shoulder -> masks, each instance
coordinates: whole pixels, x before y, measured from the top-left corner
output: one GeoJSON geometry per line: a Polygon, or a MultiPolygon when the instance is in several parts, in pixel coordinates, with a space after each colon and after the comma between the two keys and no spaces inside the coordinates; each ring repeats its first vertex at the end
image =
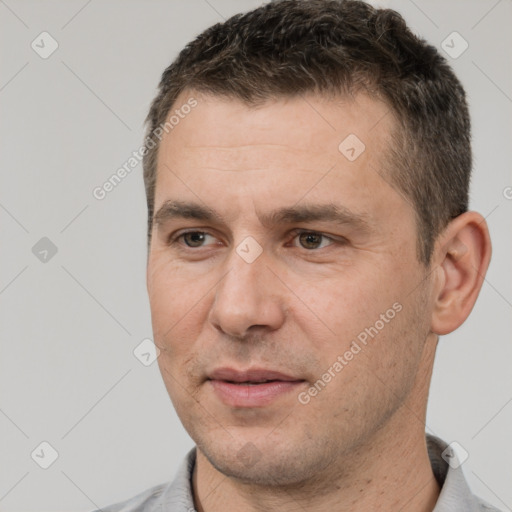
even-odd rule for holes
{"type": "Polygon", "coordinates": [[[478,497],[476,497],[477,500],[480,507],[481,512],[502,512],[501,510],[493,506],[482,499],[478,497]]]}
{"type": "Polygon", "coordinates": [[[427,448],[433,472],[441,488],[441,491],[434,512],[460,511],[469,512],[500,512],[500,510],[491,505],[484,500],[472,493],[462,469],[463,459],[460,463],[457,453],[452,446],[434,435],[427,434],[427,448]]]}
{"type": "Polygon", "coordinates": [[[168,484],[161,484],[146,490],[127,500],[105,507],[93,512],[150,512],[157,511],[158,503],[162,495],[168,484]]]}
{"type": "Polygon", "coordinates": [[[94,511],[95,512],[161,512],[165,511],[174,512],[189,512],[194,511],[194,505],[191,479],[195,464],[196,448],[190,450],[179,468],[173,481],[157,485],[146,490],[125,501],[113,504],[94,511]]]}

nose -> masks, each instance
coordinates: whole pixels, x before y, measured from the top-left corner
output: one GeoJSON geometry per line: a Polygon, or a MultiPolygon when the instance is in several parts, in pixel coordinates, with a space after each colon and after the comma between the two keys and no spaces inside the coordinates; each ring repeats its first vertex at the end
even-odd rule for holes
{"type": "Polygon", "coordinates": [[[285,290],[281,282],[270,269],[264,252],[255,261],[248,263],[234,250],[227,262],[228,271],[217,287],[213,303],[209,313],[209,322],[218,330],[227,335],[237,338],[243,338],[249,334],[257,332],[263,334],[280,328],[285,318],[285,311],[283,294],[285,290]]]}

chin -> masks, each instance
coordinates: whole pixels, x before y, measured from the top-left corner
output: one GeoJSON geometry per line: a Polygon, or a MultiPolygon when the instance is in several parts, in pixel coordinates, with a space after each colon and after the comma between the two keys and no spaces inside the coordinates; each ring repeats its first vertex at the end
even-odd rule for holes
{"type": "Polygon", "coordinates": [[[316,478],[320,472],[329,467],[332,461],[332,451],[316,450],[305,450],[303,446],[285,446],[267,439],[259,442],[248,441],[237,449],[233,442],[222,450],[218,443],[200,447],[201,451],[216,470],[228,477],[233,478],[245,484],[269,487],[293,487],[316,478]]]}

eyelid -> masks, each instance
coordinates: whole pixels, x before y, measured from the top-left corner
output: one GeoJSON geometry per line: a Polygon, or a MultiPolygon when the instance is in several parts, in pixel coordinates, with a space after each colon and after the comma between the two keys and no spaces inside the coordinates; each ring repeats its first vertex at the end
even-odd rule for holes
{"type": "Polygon", "coordinates": [[[340,236],[335,236],[327,234],[323,232],[312,229],[302,228],[296,228],[289,233],[294,238],[299,235],[306,233],[307,234],[313,234],[318,235],[334,243],[342,244],[347,242],[347,238],[340,236]]]}
{"type": "MultiPolygon", "coordinates": [[[[321,236],[331,242],[329,245],[346,243],[347,239],[343,237],[335,237],[316,230],[304,228],[296,228],[290,231],[288,236],[293,240],[298,236],[305,233],[308,234],[313,234],[321,236]]],[[[180,230],[171,234],[167,238],[167,244],[170,245],[178,242],[179,239],[185,235],[191,233],[199,233],[218,238],[217,236],[213,234],[205,228],[190,228],[185,230],[180,230]]],[[[194,248],[185,245],[187,247],[194,250],[194,248]]],[[[204,247],[205,246],[201,246],[197,248],[204,247]]]]}
{"type": "Polygon", "coordinates": [[[291,231],[290,230],[290,234],[296,235],[305,233],[312,234],[320,235],[325,237],[326,238],[334,239],[333,237],[320,231],[314,230],[315,229],[300,228],[296,228],[291,231]]]}
{"type": "Polygon", "coordinates": [[[186,230],[181,230],[172,233],[168,236],[166,241],[168,246],[174,243],[177,243],[180,238],[187,234],[192,233],[198,233],[210,236],[217,238],[214,234],[203,228],[190,228],[186,230]]]}

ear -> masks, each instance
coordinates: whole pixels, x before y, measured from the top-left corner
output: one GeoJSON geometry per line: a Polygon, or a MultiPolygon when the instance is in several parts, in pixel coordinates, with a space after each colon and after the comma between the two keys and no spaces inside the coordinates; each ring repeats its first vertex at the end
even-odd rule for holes
{"type": "Polygon", "coordinates": [[[450,222],[438,239],[435,250],[433,261],[437,267],[436,271],[437,277],[434,288],[434,296],[431,331],[440,335],[448,334],[458,328],[468,317],[475,303],[483,283],[485,274],[488,268],[491,256],[491,243],[488,228],[485,220],[478,212],[465,212],[450,222]]]}

